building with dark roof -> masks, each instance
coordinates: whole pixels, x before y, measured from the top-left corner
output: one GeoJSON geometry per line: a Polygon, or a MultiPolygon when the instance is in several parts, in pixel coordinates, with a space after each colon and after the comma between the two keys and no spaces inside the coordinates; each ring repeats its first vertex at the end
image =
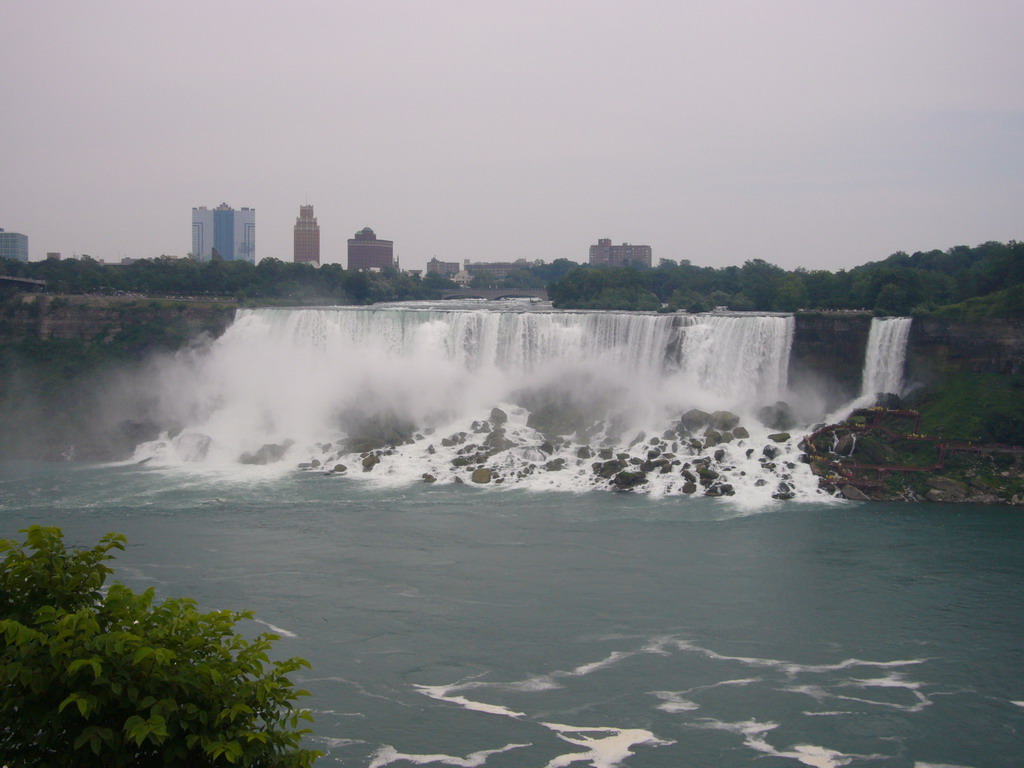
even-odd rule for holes
{"type": "Polygon", "coordinates": [[[366,227],[355,234],[353,238],[347,241],[348,270],[378,270],[386,268],[398,269],[398,262],[393,255],[393,241],[378,239],[371,228],[366,227]]]}

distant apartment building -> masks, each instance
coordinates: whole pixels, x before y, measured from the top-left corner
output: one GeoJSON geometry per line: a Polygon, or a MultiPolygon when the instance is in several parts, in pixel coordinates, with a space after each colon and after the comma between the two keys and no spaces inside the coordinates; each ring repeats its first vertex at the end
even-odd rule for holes
{"type": "Polygon", "coordinates": [[[508,276],[512,272],[520,270],[525,270],[537,264],[539,262],[531,262],[524,259],[519,259],[514,262],[470,262],[468,259],[464,261],[464,271],[468,273],[471,277],[486,276],[497,278],[503,278],[508,276]]]}
{"type": "Polygon", "coordinates": [[[443,262],[434,257],[427,263],[426,274],[437,274],[441,276],[450,278],[458,273],[460,269],[458,262],[443,262]]]}
{"type": "Polygon", "coordinates": [[[378,239],[371,228],[366,227],[355,234],[354,238],[347,241],[348,270],[370,270],[377,271],[384,268],[398,269],[398,261],[393,258],[393,241],[378,239]]]}
{"type": "Polygon", "coordinates": [[[255,264],[255,209],[244,207],[237,211],[224,203],[211,210],[204,207],[192,208],[192,257],[198,260],[206,261],[217,258],[229,261],[247,261],[255,264]]]}
{"type": "Polygon", "coordinates": [[[28,238],[26,235],[14,232],[8,232],[0,228],[0,258],[4,258],[27,262],[29,260],[28,243],[28,238]]]}
{"type": "Polygon", "coordinates": [[[599,239],[598,244],[590,246],[589,255],[589,264],[597,266],[620,267],[627,265],[652,267],[652,248],[647,245],[633,245],[626,243],[613,246],[610,239],[599,239]]]}
{"type": "Polygon", "coordinates": [[[312,205],[302,205],[294,227],[294,240],[293,261],[301,263],[313,263],[320,265],[320,230],[312,205]]]}

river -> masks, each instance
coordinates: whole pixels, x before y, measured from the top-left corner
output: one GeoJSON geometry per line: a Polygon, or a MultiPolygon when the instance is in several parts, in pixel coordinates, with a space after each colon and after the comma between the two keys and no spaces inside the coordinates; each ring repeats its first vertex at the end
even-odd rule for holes
{"type": "Polygon", "coordinates": [[[275,655],[307,657],[313,668],[294,676],[316,718],[311,744],[327,753],[318,766],[557,766],[709,768],[716,766],[1018,767],[1024,761],[1024,518],[1011,507],[863,504],[819,498],[751,503],[736,499],[446,484],[373,484],[343,475],[269,472],[262,467],[183,472],[154,466],[14,463],[0,466],[0,537],[13,538],[30,523],[61,526],[70,544],[88,546],[109,530],[127,534],[130,546],[115,559],[116,578],[138,589],[154,586],[159,597],[194,596],[203,608],[253,609],[246,632],[278,631],[275,655]]]}

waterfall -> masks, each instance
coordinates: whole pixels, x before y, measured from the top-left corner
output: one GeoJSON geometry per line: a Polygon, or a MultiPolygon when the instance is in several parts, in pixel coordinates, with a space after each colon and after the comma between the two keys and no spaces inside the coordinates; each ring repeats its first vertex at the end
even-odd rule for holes
{"type": "Polygon", "coordinates": [[[870,328],[865,357],[861,391],[861,398],[873,398],[879,393],[902,394],[906,349],[912,318],[899,317],[897,318],[873,318],[870,328]]]}
{"type": "Polygon", "coordinates": [[[701,491],[717,487],[724,496],[745,485],[759,498],[794,491],[793,460],[780,471],[770,459],[797,452],[794,443],[763,446],[768,430],[755,418],[759,408],[786,398],[788,363],[794,328],[793,316],[537,311],[392,307],[240,310],[233,325],[207,349],[180,355],[162,378],[157,410],[177,427],[136,450],[135,460],[155,466],[184,468],[258,466],[322,468],[374,480],[464,482],[472,470],[486,465],[501,483],[574,489],[608,485],[611,470],[593,468],[596,458],[613,465],[616,474],[643,475],[643,491],[692,493],[697,463],[704,468],[701,491]]]}

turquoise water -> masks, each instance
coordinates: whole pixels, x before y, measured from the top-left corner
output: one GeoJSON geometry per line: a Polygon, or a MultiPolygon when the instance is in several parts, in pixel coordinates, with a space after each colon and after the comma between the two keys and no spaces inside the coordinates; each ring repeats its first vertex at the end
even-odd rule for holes
{"type": "Polygon", "coordinates": [[[377,489],[342,477],[302,474],[273,478],[250,475],[196,477],[135,467],[11,464],[0,466],[0,537],[13,537],[28,524],[60,525],[71,543],[87,545],[107,531],[124,532],[131,543],[116,561],[117,578],[137,588],[155,586],[160,596],[192,595],[205,608],[247,608],[284,634],[275,651],[309,658],[314,669],[297,677],[316,716],[314,744],[328,753],[320,765],[608,766],[1020,766],[1024,754],[1024,515],[1006,507],[779,502],[752,511],[709,498],[655,498],[596,492],[577,494],[459,486],[377,489]]]}

